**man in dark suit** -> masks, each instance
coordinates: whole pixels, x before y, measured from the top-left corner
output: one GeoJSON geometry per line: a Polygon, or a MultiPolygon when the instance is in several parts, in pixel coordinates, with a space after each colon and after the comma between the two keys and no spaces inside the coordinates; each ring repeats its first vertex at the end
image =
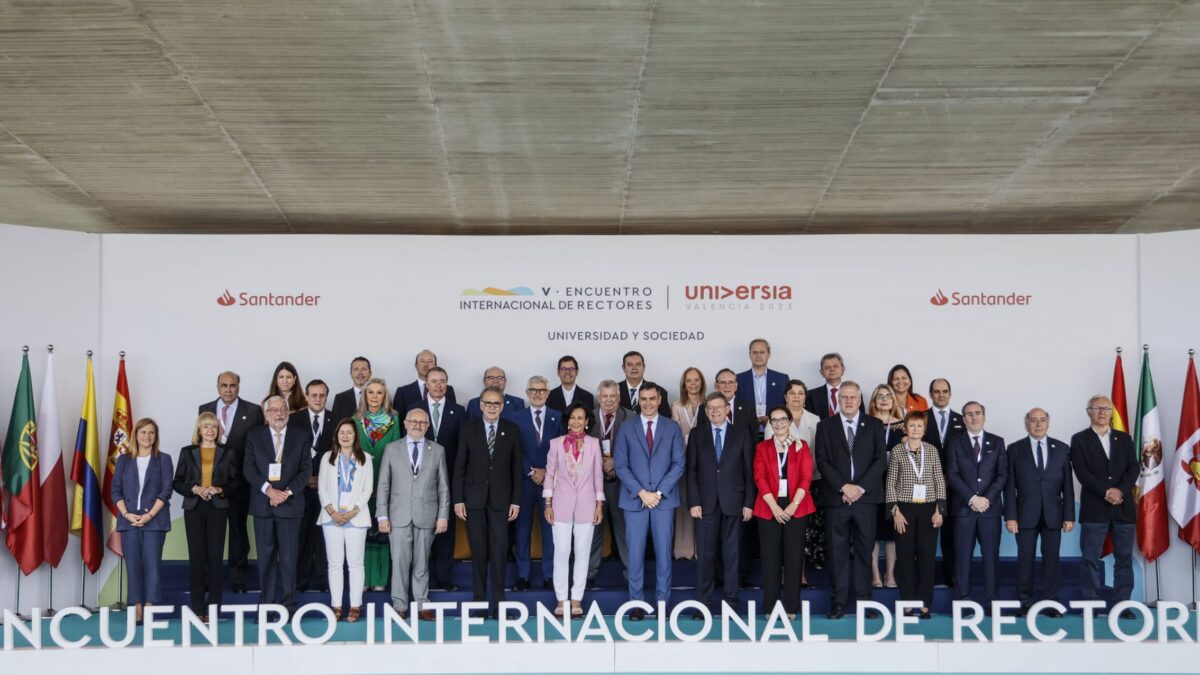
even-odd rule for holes
{"type": "MultiPolygon", "coordinates": [[[[1042,408],[1033,408],[1025,415],[1025,425],[1029,435],[1008,446],[1008,475],[1004,493],[1004,508],[1007,530],[1016,536],[1018,551],[1017,590],[1022,606],[1019,614],[1026,615],[1030,606],[1039,600],[1058,600],[1060,533],[1072,531],[1075,517],[1074,488],[1071,472],[1069,446],[1048,436],[1049,414],[1042,408]],[[1036,597],[1034,593],[1034,561],[1040,537],[1043,563],[1042,592],[1036,597]]],[[[1060,616],[1056,610],[1046,610],[1052,616],[1060,616]]]]}
{"type": "Polygon", "coordinates": [[[772,406],[784,404],[784,394],[789,379],[788,375],[768,368],[768,363],[771,353],[769,342],[763,338],[756,338],[749,343],[750,369],[738,374],[736,378],[738,389],[746,399],[752,403],[758,422],[760,437],[766,422],[767,410],[772,406]]]}
{"type": "MultiPolygon", "coordinates": [[[[965,426],[961,415],[951,409],[951,385],[946,378],[938,378],[931,381],[929,391],[932,405],[927,414],[926,430],[923,440],[935,447],[938,451],[946,485],[949,486],[948,474],[949,462],[946,452],[946,441],[955,434],[965,432],[965,426]]],[[[955,570],[954,519],[952,510],[944,516],[940,534],[942,561],[941,571],[943,582],[947,587],[955,587],[955,570]]]]}
{"type": "Polygon", "coordinates": [[[955,515],[956,595],[957,599],[966,599],[971,593],[970,570],[976,542],[980,547],[984,581],[981,602],[990,603],[996,597],[1002,510],[1001,499],[1007,476],[1008,464],[1006,447],[1002,438],[984,430],[986,416],[984,406],[971,400],[962,407],[966,431],[955,435],[947,441],[949,501],[949,511],[955,515]]]}
{"type": "MultiPolygon", "coordinates": [[[[644,357],[638,351],[629,351],[622,358],[622,368],[626,378],[620,383],[619,388],[622,406],[635,413],[640,410],[638,393],[644,383],[645,365],[644,357]]],[[[658,391],[659,408],[658,414],[670,419],[671,411],[667,391],[663,388],[655,385],[658,391]]]]}
{"type": "MultiPolygon", "coordinates": [[[[428,394],[427,376],[430,370],[438,365],[436,354],[427,349],[418,353],[414,361],[417,379],[411,383],[398,387],[393,398],[393,407],[399,411],[407,411],[417,402],[426,398],[428,394]]],[[[448,387],[445,396],[449,403],[457,403],[453,387],[448,387]]]]}
{"type": "MultiPolygon", "coordinates": [[[[1118,602],[1130,599],[1133,586],[1132,555],[1136,526],[1136,509],[1132,492],[1139,475],[1139,464],[1132,440],[1128,434],[1111,428],[1112,404],[1107,396],[1097,395],[1089,400],[1087,410],[1091,426],[1073,435],[1071,442],[1071,464],[1080,483],[1080,545],[1083,562],[1081,588],[1083,600],[1101,599],[1100,593],[1104,588],[1104,566],[1101,557],[1105,536],[1111,536],[1114,558],[1114,585],[1107,598],[1109,608],[1118,602]]],[[[1121,618],[1135,618],[1131,609],[1121,612],[1121,618]]]]}
{"type": "Polygon", "coordinates": [[[593,395],[576,384],[579,371],[577,361],[573,356],[565,355],[559,359],[557,369],[561,385],[550,391],[546,406],[561,414],[565,412],[566,408],[574,403],[584,404],[589,411],[595,407],[595,403],[593,395]]]}
{"type": "Polygon", "coordinates": [[[825,384],[814,388],[808,392],[805,403],[805,408],[817,415],[821,420],[836,414],[838,406],[838,393],[845,371],[844,362],[840,354],[833,352],[823,355],[820,361],[820,368],[825,384]]]}
{"type": "MultiPolygon", "coordinates": [[[[827,567],[830,571],[831,601],[828,618],[842,619],[849,596],[850,567],[853,563],[855,593],[858,600],[869,600],[871,591],[870,552],[875,541],[877,512],[884,498],[884,475],[886,468],[883,424],[863,411],[861,389],[854,381],[844,381],[838,388],[838,414],[819,422],[816,432],[816,462],[825,484],[822,495],[827,533],[827,567]]],[[[876,610],[867,610],[865,614],[869,619],[878,616],[876,610]]]]}
{"type": "Polygon", "coordinates": [[[363,389],[371,378],[372,372],[370,361],[365,356],[356,356],[350,364],[350,374],[352,381],[352,386],[348,389],[337,394],[331,408],[335,423],[343,419],[350,418],[357,412],[361,400],[363,389]]]}
{"type": "Polygon", "coordinates": [[[593,535],[588,577],[588,586],[594,588],[602,557],[605,523],[611,524],[612,540],[623,566],[627,567],[627,557],[628,553],[625,526],[624,511],[619,507],[620,493],[620,484],[617,478],[613,456],[613,450],[617,433],[624,422],[637,416],[620,404],[620,391],[617,381],[606,379],[599,384],[597,393],[598,403],[589,435],[600,440],[604,478],[604,513],[602,522],[593,535]]]}
{"type": "Polygon", "coordinates": [[[540,526],[543,582],[545,588],[552,589],[553,557],[553,540],[552,527],[541,514],[542,491],[546,473],[547,456],[551,439],[563,435],[561,414],[547,407],[546,402],[549,393],[548,380],[540,375],[528,379],[526,391],[529,405],[514,416],[521,433],[523,466],[523,478],[521,512],[517,520],[515,537],[517,570],[518,576],[515,589],[519,591],[530,589],[532,531],[535,519],[540,526]]]}
{"type": "Polygon", "coordinates": [[[281,604],[293,611],[297,608],[297,563],[301,522],[305,515],[305,488],[312,473],[311,432],[301,428],[288,426],[287,402],[282,396],[271,396],[266,402],[267,425],[252,430],[246,437],[246,453],[243,470],[250,487],[250,511],[253,516],[261,587],[260,604],[281,604]]]}
{"type": "Polygon", "coordinates": [[[290,414],[289,427],[309,432],[311,437],[310,454],[312,472],[305,489],[305,513],[299,536],[299,559],[297,567],[297,585],[300,590],[305,591],[311,587],[317,590],[328,590],[328,577],[323,535],[316,521],[322,507],[317,489],[320,463],[332,446],[334,429],[337,421],[332,413],[325,409],[329,388],[322,380],[314,379],[305,386],[307,409],[290,414]]]}
{"type": "Polygon", "coordinates": [[[688,437],[685,466],[688,505],[691,517],[695,519],[697,559],[696,599],[709,606],[714,587],[716,559],[720,549],[724,567],[723,600],[736,607],[739,575],[741,532],[743,525],[751,520],[754,501],[757,497],[752,466],[755,444],[744,428],[728,423],[728,403],[718,391],[708,395],[705,402],[705,412],[709,423],[705,429],[692,431],[688,437]]]}
{"type": "MultiPolygon", "coordinates": [[[[198,413],[210,412],[216,415],[221,425],[220,443],[235,454],[236,467],[242,467],[245,459],[246,435],[253,429],[265,425],[261,406],[239,398],[240,376],[227,370],[218,376],[218,399],[199,406],[198,413]]],[[[236,593],[246,593],[249,544],[247,523],[249,514],[250,488],[243,475],[236,489],[229,494],[229,529],[228,560],[232,590],[236,593]]]]}
{"type": "MultiPolygon", "coordinates": [[[[437,443],[444,449],[448,470],[455,465],[461,430],[468,417],[463,407],[449,400],[448,373],[440,367],[434,366],[426,373],[427,396],[410,405],[408,410],[423,409],[429,417],[430,423],[426,431],[426,438],[437,443]]],[[[445,531],[435,535],[431,554],[430,571],[430,587],[435,590],[456,591],[460,588],[451,582],[451,576],[456,538],[456,519],[450,518],[445,531]]]]}
{"type": "MultiPolygon", "coordinates": [[[[740,389],[737,377],[731,369],[724,368],[717,372],[714,381],[715,388],[726,400],[728,405],[727,420],[730,425],[742,428],[753,441],[761,438],[760,426],[752,400],[737,395],[740,389]]],[[[751,586],[749,576],[753,561],[759,557],[758,527],[753,523],[749,522],[741,524],[742,540],[739,549],[740,562],[739,569],[739,584],[747,589],[751,586]]],[[[700,415],[694,429],[708,429],[710,424],[708,416],[700,415]]],[[[716,563],[718,569],[717,578],[723,579],[724,575],[722,560],[718,559],[716,563]]]]}
{"type": "Polygon", "coordinates": [[[453,475],[452,495],[456,517],[465,523],[472,556],[474,601],[484,601],[488,596],[486,586],[491,572],[490,614],[498,616],[499,603],[505,601],[505,568],[509,548],[508,523],[517,519],[520,509],[522,486],[522,470],[521,434],[516,424],[500,417],[505,400],[503,390],[497,386],[488,386],[480,396],[481,411],[479,418],[470,420],[462,430],[453,475]]]}
{"type": "MultiPolygon", "coordinates": [[[[498,387],[502,392],[506,389],[507,381],[505,371],[498,367],[493,366],[485,370],[483,380],[484,387],[498,387]]],[[[516,414],[525,407],[524,400],[504,393],[504,405],[501,415],[504,419],[513,420],[516,414]]],[[[481,418],[480,396],[470,400],[466,408],[469,419],[477,419],[481,418]]]]}

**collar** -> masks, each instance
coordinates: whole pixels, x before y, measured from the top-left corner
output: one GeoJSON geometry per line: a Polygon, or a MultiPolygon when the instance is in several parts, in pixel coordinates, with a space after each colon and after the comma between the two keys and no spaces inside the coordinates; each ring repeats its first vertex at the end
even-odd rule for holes
{"type": "Polygon", "coordinates": [[[647,417],[644,415],[639,415],[641,419],[644,427],[646,422],[657,422],[659,415],[656,415],[652,417],[647,417]]]}
{"type": "Polygon", "coordinates": [[[438,399],[429,398],[429,404],[432,405],[435,403],[444,404],[445,397],[438,399]]]}
{"type": "Polygon", "coordinates": [[[948,407],[944,408],[941,408],[935,405],[930,408],[937,413],[941,413],[952,414],[952,410],[948,407]]]}
{"type": "Polygon", "coordinates": [[[640,389],[643,384],[644,384],[645,380],[643,379],[642,381],[635,385],[626,380],[625,383],[628,389],[632,390],[635,389],[640,389]]]}
{"type": "Polygon", "coordinates": [[[843,426],[848,426],[853,425],[857,426],[861,413],[861,409],[853,418],[848,418],[842,413],[838,413],[842,420],[843,426]]]}
{"type": "Polygon", "coordinates": [[[530,406],[530,410],[533,412],[541,411],[544,415],[546,410],[546,405],[544,405],[539,407],[530,406]]]}
{"type": "Polygon", "coordinates": [[[423,447],[424,441],[424,437],[414,438],[410,436],[406,436],[405,441],[410,448],[413,443],[417,443],[419,447],[423,447]]]}
{"type": "Polygon", "coordinates": [[[721,432],[726,434],[729,427],[728,418],[722,425],[713,427],[714,433],[717,429],[723,431],[721,432]]]}
{"type": "Polygon", "coordinates": [[[752,376],[756,378],[765,377],[769,369],[765,366],[761,372],[752,367],[751,370],[752,376]]]}
{"type": "Polygon", "coordinates": [[[565,393],[573,391],[575,389],[576,385],[572,385],[571,387],[568,387],[564,384],[560,384],[560,389],[565,393]]]}

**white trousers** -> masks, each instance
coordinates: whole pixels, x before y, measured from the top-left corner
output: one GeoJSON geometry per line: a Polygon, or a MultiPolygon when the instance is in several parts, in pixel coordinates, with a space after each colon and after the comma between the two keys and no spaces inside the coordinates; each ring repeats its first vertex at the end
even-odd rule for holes
{"type": "Polygon", "coordinates": [[[342,607],[344,587],[343,580],[343,565],[349,565],[349,575],[350,607],[362,607],[365,578],[364,558],[367,528],[341,527],[328,525],[321,528],[324,536],[328,566],[328,581],[331,597],[331,607],[342,607]]]}
{"type": "Polygon", "coordinates": [[[575,558],[573,571],[574,579],[570,587],[570,599],[581,601],[586,585],[590,559],[592,537],[595,526],[591,523],[554,522],[552,528],[554,547],[553,582],[558,603],[568,599],[568,576],[569,560],[573,550],[575,558]],[[575,541],[572,548],[572,536],[575,541]]]}

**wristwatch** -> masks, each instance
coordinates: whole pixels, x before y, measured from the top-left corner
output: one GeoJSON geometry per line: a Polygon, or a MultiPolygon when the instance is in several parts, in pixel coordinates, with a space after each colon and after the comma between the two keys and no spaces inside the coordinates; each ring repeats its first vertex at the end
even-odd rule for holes
{"type": "Polygon", "coordinates": [[[655,494],[661,499],[663,496],[663,494],[661,490],[657,490],[659,491],[655,491],[655,494]]]}

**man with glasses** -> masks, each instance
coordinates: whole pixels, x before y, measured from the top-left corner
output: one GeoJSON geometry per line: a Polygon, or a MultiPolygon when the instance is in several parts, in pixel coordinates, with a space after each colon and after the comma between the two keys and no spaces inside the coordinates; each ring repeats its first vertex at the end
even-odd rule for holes
{"type": "MultiPolygon", "coordinates": [[[[1126,433],[1111,428],[1112,403],[1105,395],[1097,395],[1089,399],[1087,410],[1091,426],[1073,435],[1071,441],[1071,463],[1080,485],[1080,545],[1083,562],[1081,588],[1083,600],[1100,600],[1100,591],[1104,584],[1104,564],[1101,558],[1105,537],[1111,537],[1114,558],[1113,587],[1108,595],[1108,607],[1130,598],[1134,582],[1132,567],[1132,553],[1136,531],[1136,508],[1132,492],[1139,475],[1138,460],[1131,437],[1126,433]]],[[[1135,613],[1125,609],[1119,618],[1132,619],[1135,613]]]]}
{"type": "Polygon", "coordinates": [[[593,394],[576,385],[579,369],[578,363],[573,356],[566,355],[559,359],[557,369],[558,376],[561,384],[550,392],[546,405],[561,414],[571,405],[577,402],[583,404],[591,411],[595,406],[593,394]]]}
{"type": "MultiPolygon", "coordinates": [[[[449,478],[444,448],[438,443],[424,437],[430,423],[427,414],[418,407],[408,411],[404,420],[406,436],[385,446],[381,461],[376,494],[379,531],[389,536],[392,571],[391,591],[393,606],[402,617],[407,617],[410,599],[420,608],[429,601],[429,556],[435,535],[444,533],[448,527],[450,507],[449,478]]],[[[435,617],[433,610],[419,609],[418,618],[424,621],[433,621],[435,617]]]]}
{"type": "Polygon", "coordinates": [[[947,476],[950,505],[950,512],[954,514],[956,573],[956,599],[967,599],[971,592],[971,565],[975,548],[979,543],[984,581],[980,603],[989,603],[995,599],[998,585],[999,550],[1002,518],[1001,497],[1006,484],[1008,465],[1006,446],[1002,438],[984,430],[986,416],[984,405],[971,400],[962,408],[966,431],[949,439],[946,453],[949,461],[947,476]]]}
{"type": "Polygon", "coordinates": [[[518,575],[515,590],[521,591],[530,589],[532,532],[534,519],[540,524],[543,586],[552,589],[553,553],[552,526],[541,515],[542,488],[546,474],[547,456],[551,439],[563,435],[560,413],[547,407],[546,402],[549,394],[548,381],[544,376],[534,376],[528,379],[526,392],[530,406],[514,415],[521,434],[524,482],[522,488],[521,512],[517,521],[515,536],[517,571],[518,575]]]}
{"type": "Polygon", "coordinates": [[[522,467],[521,434],[516,424],[500,417],[506,398],[500,386],[488,386],[477,400],[480,411],[479,417],[469,421],[461,433],[452,479],[452,494],[456,518],[464,521],[471,550],[473,570],[473,592],[475,601],[490,599],[490,615],[498,617],[498,603],[505,601],[505,569],[509,546],[508,524],[517,519],[520,509],[522,490],[522,467]],[[486,592],[489,575],[492,583],[490,595],[486,592]]]}
{"type": "MultiPolygon", "coordinates": [[[[719,391],[706,396],[704,411],[709,422],[706,428],[695,430],[688,437],[685,466],[688,506],[696,524],[697,554],[696,599],[709,606],[714,587],[716,560],[719,549],[724,567],[723,600],[737,608],[741,532],[743,524],[750,521],[756,493],[752,466],[755,443],[744,428],[731,425],[728,421],[728,403],[719,391]]],[[[788,420],[780,410],[774,416],[787,424],[788,420]]]]}
{"type": "Polygon", "coordinates": [[[616,549],[622,565],[627,567],[628,561],[624,511],[619,506],[621,489],[615,470],[613,452],[618,431],[627,420],[636,420],[637,415],[620,405],[620,395],[618,383],[613,380],[605,379],[598,385],[598,402],[592,426],[588,433],[600,441],[604,476],[604,515],[599,529],[593,534],[588,587],[594,590],[603,552],[603,530],[609,523],[612,529],[613,545],[616,549]]]}
{"type": "MultiPolygon", "coordinates": [[[[505,371],[498,367],[494,366],[485,370],[482,382],[485,388],[496,387],[503,393],[506,387],[507,383],[505,371]]],[[[525,405],[522,399],[507,394],[503,394],[503,410],[501,414],[504,419],[514,420],[516,413],[523,409],[525,405]]],[[[466,408],[469,419],[478,419],[481,415],[480,396],[470,400],[466,408]]]]}

